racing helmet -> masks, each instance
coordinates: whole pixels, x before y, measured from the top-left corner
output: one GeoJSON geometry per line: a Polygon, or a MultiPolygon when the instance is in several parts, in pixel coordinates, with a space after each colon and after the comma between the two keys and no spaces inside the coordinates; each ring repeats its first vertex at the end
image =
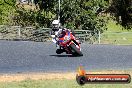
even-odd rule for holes
{"type": "Polygon", "coordinates": [[[59,30],[59,26],[60,26],[59,20],[53,20],[52,25],[52,30],[54,31],[58,31],[59,30]]]}

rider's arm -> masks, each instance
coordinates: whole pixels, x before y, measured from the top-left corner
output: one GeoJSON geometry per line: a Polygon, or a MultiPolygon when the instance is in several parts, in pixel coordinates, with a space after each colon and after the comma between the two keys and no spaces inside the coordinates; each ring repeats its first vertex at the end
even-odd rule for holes
{"type": "Polygon", "coordinates": [[[57,44],[58,40],[58,32],[57,31],[55,32],[56,31],[51,31],[50,34],[52,38],[52,41],[57,44]]]}
{"type": "Polygon", "coordinates": [[[53,39],[55,36],[55,32],[54,31],[50,31],[50,34],[53,39]]]}

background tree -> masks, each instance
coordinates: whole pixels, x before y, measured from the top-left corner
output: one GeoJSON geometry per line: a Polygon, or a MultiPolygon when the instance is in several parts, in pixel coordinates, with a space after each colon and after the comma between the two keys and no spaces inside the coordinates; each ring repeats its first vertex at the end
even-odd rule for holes
{"type": "Polygon", "coordinates": [[[0,0],[0,24],[8,24],[12,23],[12,18],[13,14],[15,11],[15,7],[16,1],[14,0],[0,0]]]}
{"type": "Polygon", "coordinates": [[[71,0],[73,1],[69,0],[62,0],[61,5],[61,10],[60,14],[61,20],[60,18],[62,25],[67,25],[65,26],[73,29],[77,29],[92,30],[101,30],[105,29],[104,26],[105,28],[106,21],[103,17],[98,15],[101,11],[107,7],[107,2],[103,0],[71,0]]]}
{"type": "Polygon", "coordinates": [[[131,27],[132,19],[132,1],[130,0],[112,0],[111,3],[111,7],[110,5],[109,9],[112,14],[113,12],[115,16],[117,21],[123,26],[126,27],[131,27]]]}
{"type": "Polygon", "coordinates": [[[107,1],[101,0],[61,0],[61,10],[60,14],[58,12],[58,0],[35,0],[35,4],[37,5],[38,3],[39,9],[37,10],[27,10],[23,8],[17,7],[14,1],[14,5],[8,4],[4,4],[3,7],[7,7],[6,5],[13,9],[13,10],[8,9],[4,10],[1,6],[0,10],[4,11],[5,14],[4,15],[2,11],[0,14],[5,17],[3,22],[2,18],[1,19],[1,20],[2,25],[5,20],[9,17],[11,22],[8,21],[10,20],[7,20],[9,24],[25,26],[39,26],[50,27],[50,24],[52,20],[57,18],[58,14],[59,14],[60,16],[60,20],[63,26],[64,26],[71,29],[75,29],[92,30],[101,30],[101,31],[105,29],[106,21],[103,16],[99,15],[100,12],[107,8],[107,1]],[[8,14],[7,18],[6,16],[6,11],[8,14]],[[13,14],[14,15],[9,15],[9,14],[13,14]],[[12,11],[14,10],[14,12],[12,11]],[[12,13],[9,13],[10,12],[12,13]]]}

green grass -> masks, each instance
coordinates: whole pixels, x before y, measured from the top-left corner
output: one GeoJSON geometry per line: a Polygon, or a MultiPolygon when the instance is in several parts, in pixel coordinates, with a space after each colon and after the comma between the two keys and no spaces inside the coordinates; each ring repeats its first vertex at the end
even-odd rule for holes
{"type": "Polygon", "coordinates": [[[108,31],[113,32],[132,32],[132,29],[127,29],[123,28],[120,24],[117,24],[117,22],[112,20],[109,20],[107,26],[108,29],[105,31],[103,32],[110,32],[108,31]]]}
{"type": "Polygon", "coordinates": [[[108,29],[104,31],[101,35],[101,43],[111,44],[124,45],[132,45],[132,29],[130,30],[131,29],[126,29],[122,27],[122,26],[118,24],[114,21],[110,20],[107,25],[107,27],[108,29]]]}
{"type": "Polygon", "coordinates": [[[132,83],[128,84],[86,84],[82,86],[78,85],[75,80],[71,80],[63,79],[61,80],[40,80],[36,81],[32,80],[27,80],[19,82],[6,82],[0,83],[0,88],[132,88],[132,83]]]}

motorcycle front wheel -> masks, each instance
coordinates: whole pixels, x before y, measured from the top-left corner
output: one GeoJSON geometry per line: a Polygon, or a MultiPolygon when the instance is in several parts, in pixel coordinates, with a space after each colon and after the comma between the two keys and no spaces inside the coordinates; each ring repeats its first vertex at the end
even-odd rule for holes
{"type": "Polygon", "coordinates": [[[72,52],[72,55],[75,56],[83,56],[82,52],[79,50],[78,49],[74,44],[71,44],[70,47],[74,52],[72,52]]]}

